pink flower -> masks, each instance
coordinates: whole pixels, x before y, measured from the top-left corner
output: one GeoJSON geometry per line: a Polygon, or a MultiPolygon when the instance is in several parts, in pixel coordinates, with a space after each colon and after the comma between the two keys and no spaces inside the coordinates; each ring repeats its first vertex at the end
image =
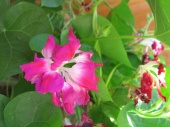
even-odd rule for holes
{"type": "Polygon", "coordinates": [[[55,42],[52,35],[50,35],[45,46],[42,50],[42,56],[43,54],[44,58],[38,58],[36,53],[35,55],[34,58],[34,61],[26,64],[20,65],[20,67],[25,74],[25,78],[27,81],[31,81],[32,85],[34,82],[36,85],[36,91],[44,94],[48,92],[54,93],[52,92],[58,92],[62,89],[64,82],[64,80],[62,76],[60,75],[59,70],[52,70],[52,65],[53,61],[51,58],[55,51],[58,47],[58,46],[55,42]]]}
{"type": "Polygon", "coordinates": [[[91,52],[84,52],[80,50],[78,50],[81,45],[79,41],[74,34],[72,29],[70,29],[69,34],[67,37],[69,41],[68,43],[63,46],[56,44],[52,35],[48,36],[47,42],[45,46],[42,50],[42,54],[45,58],[38,58],[36,54],[35,53],[34,61],[20,66],[21,68],[25,73],[25,79],[32,82],[31,83],[36,83],[36,91],[44,94],[48,92],[52,93],[52,100],[55,105],[58,106],[62,107],[68,114],[72,114],[74,113],[74,109],[77,104],[80,105],[86,105],[90,98],[88,94],[88,90],[98,91],[97,86],[97,84],[99,80],[95,74],[95,68],[96,68],[103,65],[100,63],[95,63],[91,60],[92,54],[91,52]],[[67,67],[69,63],[73,65],[71,67],[67,67]]]}

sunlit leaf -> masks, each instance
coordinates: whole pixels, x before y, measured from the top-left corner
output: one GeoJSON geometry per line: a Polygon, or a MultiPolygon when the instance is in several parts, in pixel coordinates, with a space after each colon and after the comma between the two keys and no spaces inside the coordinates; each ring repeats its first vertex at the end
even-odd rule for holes
{"type": "Polygon", "coordinates": [[[142,118],[137,115],[134,111],[135,110],[134,107],[134,103],[130,103],[128,104],[124,107],[123,108],[119,114],[118,119],[118,127],[168,127],[170,125],[170,121],[168,119],[162,118],[142,118]]]}
{"type": "MultiPolygon", "coordinates": [[[[108,15],[108,18],[112,24],[113,24],[117,31],[118,31],[119,35],[132,35],[133,31],[134,23],[135,23],[133,14],[132,13],[129,7],[126,2],[128,1],[123,0],[125,1],[122,1],[119,5],[112,9],[108,15]]],[[[126,40],[124,39],[122,40],[126,41],[127,39],[126,40]]]]}
{"type": "Polygon", "coordinates": [[[149,4],[150,8],[151,7],[155,20],[155,34],[156,38],[161,40],[163,42],[170,46],[170,41],[169,43],[170,37],[170,11],[169,4],[170,6],[170,1],[168,0],[147,0],[149,4]]]}
{"type": "Polygon", "coordinates": [[[162,88],[161,86],[161,90],[164,96],[166,96],[167,99],[167,101],[170,96],[170,67],[166,67],[166,72],[165,79],[167,88],[162,88]]]}
{"type": "Polygon", "coordinates": [[[134,103],[132,102],[128,103],[127,105],[123,107],[118,116],[118,127],[164,127],[169,126],[170,122],[170,120],[166,118],[159,118],[158,115],[162,113],[160,109],[163,108],[160,104],[161,101],[158,100],[158,97],[157,90],[154,89],[152,95],[153,96],[151,101],[147,104],[141,101],[139,101],[135,109],[134,103]],[[160,110],[160,113],[159,111],[158,114],[153,115],[155,114],[153,113],[159,110],[160,110]],[[149,112],[149,114],[147,114],[147,110],[151,110],[149,112]],[[140,112],[138,111],[136,110],[140,110],[140,112]]]}

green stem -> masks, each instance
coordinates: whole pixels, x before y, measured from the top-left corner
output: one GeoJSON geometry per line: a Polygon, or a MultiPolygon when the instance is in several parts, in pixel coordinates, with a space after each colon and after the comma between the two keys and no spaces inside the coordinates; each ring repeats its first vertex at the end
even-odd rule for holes
{"type": "Polygon", "coordinates": [[[12,86],[11,89],[11,94],[10,99],[12,99],[14,94],[14,86],[12,86]]]}
{"type": "Polygon", "coordinates": [[[72,0],[70,0],[69,5],[70,13],[73,18],[75,18],[76,17],[73,10],[72,9],[72,0]]]}
{"type": "Polygon", "coordinates": [[[112,10],[113,8],[114,7],[110,6],[110,4],[105,0],[103,0],[103,3],[107,6],[112,10]]]}
{"type": "Polygon", "coordinates": [[[147,35],[148,32],[147,32],[150,25],[154,19],[153,17],[150,19],[149,20],[145,27],[144,34],[145,35],[147,35]]]}
{"type": "Polygon", "coordinates": [[[91,92],[91,93],[93,100],[95,103],[96,104],[98,105],[98,102],[96,96],[94,92],[91,92]]]}
{"type": "Polygon", "coordinates": [[[97,7],[95,7],[94,10],[93,17],[93,21],[92,22],[93,26],[91,27],[93,27],[93,31],[96,38],[98,35],[97,28],[98,28],[97,15],[97,7]]]}
{"type": "Polygon", "coordinates": [[[77,105],[75,109],[76,113],[76,116],[79,121],[81,118],[81,113],[79,105],[78,107],[77,105]]]}
{"type": "Polygon", "coordinates": [[[121,64],[119,64],[115,66],[110,73],[108,77],[106,82],[106,86],[109,87],[109,83],[115,71],[121,64]]]}
{"type": "Polygon", "coordinates": [[[9,96],[9,88],[10,78],[8,78],[6,82],[6,94],[8,98],[9,96]]]}
{"type": "MultiPolygon", "coordinates": [[[[120,39],[125,38],[130,39],[139,38],[136,36],[118,36],[110,37],[112,36],[109,37],[108,35],[107,37],[93,38],[87,38],[81,39],[81,41],[85,41],[89,40],[87,41],[99,40],[112,39],[120,39]]],[[[154,34],[153,36],[140,36],[140,38],[155,38],[154,34]]]]}

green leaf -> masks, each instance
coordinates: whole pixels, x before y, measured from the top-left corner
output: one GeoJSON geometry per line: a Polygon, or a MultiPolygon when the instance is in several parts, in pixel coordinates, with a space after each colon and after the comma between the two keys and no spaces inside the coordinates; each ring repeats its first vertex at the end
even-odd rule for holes
{"type": "Polygon", "coordinates": [[[20,94],[25,93],[23,92],[34,91],[35,89],[35,85],[33,85],[28,82],[23,78],[21,79],[20,79],[18,83],[14,86],[14,88],[13,92],[14,90],[13,97],[15,97],[20,94]]]}
{"type": "Polygon", "coordinates": [[[66,29],[67,30],[63,30],[60,37],[61,45],[63,45],[67,43],[68,43],[68,41],[67,36],[69,31],[66,29]]]}
{"type": "MultiPolygon", "coordinates": [[[[132,35],[133,31],[134,23],[135,23],[133,14],[132,13],[129,7],[126,2],[127,1],[122,1],[119,5],[112,9],[108,15],[109,16],[107,16],[110,21],[114,26],[119,34],[120,35],[132,35]]],[[[126,40],[124,39],[122,40],[126,41],[127,39],[126,40]]]]}
{"type": "Polygon", "coordinates": [[[134,111],[135,111],[134,107],[134,103],[130,103],[128,104],[124,107],[123,108],[120,112],[118,116],[118,127],[168,127],[170,125],[170,121],[168,119],[162,118],[142,118],[137,115],[134,111]]]}
{"type": "Polygon", "coordinates": [[[13,6],[8,10],[4,16],[3,21],[1,25],[3,26],[3,31],[0,32],[0,52],[1,50],[0,57],[0,80],[2,80],[8,77],[21,72],[19,65],[28,62],[32,59],[33,55],[29,47],[28,43],[31,38],[36,35],[42,33],[51,33],[52,31],[51,25],[47,16],[45,12],[39,7],[33,4],[24,2],[19,3],[13,6]]]}
{"type": "Polygon", "coordinates": [[[134,68],[138,68],[139,65],[141,65],[141,61],[140,60],[137,56],[136,54],[132,53],[128,53],[128,57],[131,63],[131,64],[134,68]]]}
{"type": "Polygon", "coordinates": [[[118,106],[117,108],[113,102],[104,102],[102,103],[101,104],[101,108],[103,112],[108,118],[113,118],[111,119],[117,120],[118,115],[120,110],[119,110],[118,106]]]}
{"type": "Polygon", "coordinates": [[[13,3],[11,4],[16,4],[20,2],[28,2],[35,3],[35,0],[13,0],[13,3]]]}
{"type": "MultiPolygon", "coordinates": [[[[42,50],[45,45],[50,34],[40,34],[35,36],[30,40],[29,44],[31,49],[31,50],[41,53],[42,50]]],[[[55,41],[55,42],[59,43],[58,39],[54,37],[55,41]]]]}
{"type": "Polygon", "coordinates": [[[0,95],[0,127],[7,127],[5,125],[4,118],[4,114],[3,114],[5,106],[6,106],[9,101],[9,100],[10,99],[5,96],[1,94],[0,95]]]}
{"type": "Polygon", "coordinates": [[[100,78],[100,82],[98,84],[98,88],[99,92],[95,92],[96,96],[102,100],[104,102],[108,101],[112,101],[112,99],[106,85],[102,79],[103,78],[100,78]]]}
{"type": "Polygon", "coordinates": [[[161,86],[161,88],[162,93],[165,97],[166,95],[167,101],[169,97],[170,99],[170,91],[169,93],[170,89],[170,77],[169,79],[170,75],[170,67],[166,67],[166,72],[165,79],[167,88],[162,88],[161,86]]]}
{"type": "MultiPolygon", "coordinates": [[[[0,0],[0,25],[2,21],[2,20],[5,13],[8,9],[10,6],[10,1],[8,0],[0,0]]],[[[1,25],[0,26],[0,32],[1,30],[1,25]]]]}
{"type": "Polygon", "coordinates": [[[105,18],[100,16],[98,16],[98,23],[101,28],[105,28],[105,27],[110,25],[110,34],[108,34],[108,36],[101,38],[95,38],[92,27],[92,15],[88,15],[90,14],[86,15],[83,15],[79,16],[74,20],[72,22],[73,27],[76,32],[76,33],[83,43],[87,43],[93,46],[95,45],[96,40],[99,40],[99,42],[101,53],[115,60],[128,66],[132,66],[131,65],[130,63],[124,47],[120,38],[118,38],[119,36],[116,30],[112,24],[105,18]],[[87,25],[84,25],[85,24],[87,25]],[[120,56],[122,57],[119,57],[120,56]]]}
{"type": "Polygon", "coordinates": [[[94,107],[89,110],[89,112],[88,112],[90,117],[93,121],[93,122],[97,124],[98,123],[102,123],[107,127],[115,127],[113,123],[110,119],[110,118],[107,117],[103,112],[101,108],[101,105],[94,107]]]}
{"type": "MultiPolygon", "coordinates": [[[[76,36],[77,34],[79,38],[82,39],[90,37],[94,37],[92,26],[92,15],[79,15],[81,16],[77,16],[76,19],[73,20],[72,23],[74,30],[76,34],[76,36]],[[84,25],[85,24],[87,25],[84,25]]],[[[95,41],[93,41],[89,43],[94,43],[91,45],[94,45],[95,41]]],[[[83,41],[83,42],[87,42],[85,41],[87,40],[83,41]]]]}
{"type": "Polygon", "coordinates": [[[47,0],[49,1],[45,0],[42,0],[41,2],[41,6],[50,7],[52,8],[60,6],[64,1],[65,0],[47,0]]]}
{"type": "Polygon", "coordinates": [[[117,104],[118,107],[121,107],[125,105],[129,102],[131,101],[128,97],[128,88],[117,88],[114,93],[113,92],[112,98],[115,104],[117,104]]]}
{"type": "Polygon", "coordinates": [[[114,26],[112,26],[110,22],[106,19],[102,17],[100,17],[98,18],[99,24],[102,28],[102,26],[106,26],[111,25],[110,32],[110,33],[107,37],[99,39],[99,43],[101,51],[101,53],[121,63],[122,63],[127,66],[131,66],[130,62],[127,55],[126,51],[120,38],[118,38],[119,34],[118,35],[117,31],[114,26]],[[116,36],[118,37],[115,37],[116,36]]]}
{"type": "Polygon", "coordinates": [[[31,50],[41,53],[42,50],[46,43],[47,39],[50,34],[41,34],[34,36],[30,41],[29,43],[31,50]]]}
{"type": "Polygon", "coordinates": [[[36,127],[40,126],[47,127],[61,127],[62,123],[62,113],[61,109],[55,106],[54,105],[51,101],[51,97],[50,94],[39,94],[36,92],[27,92],[18,96],[10,101],[5,108],[4,113],[5,122],[7,126],[8,127],[27,127],[25,126],[32,127],[36,127]]]}
{"type": "Polygon", "coordinates": [[[147,0],[150,7],[153,13],[155,20],[155,34],[156,38],[160,40],[170,46],[170,41],[169,43],[170,38],[169,33],[170,35],[170,22],[169,24],[170,18],[170,7],[169,9],[170,1],[168,0],[147,0]]]}

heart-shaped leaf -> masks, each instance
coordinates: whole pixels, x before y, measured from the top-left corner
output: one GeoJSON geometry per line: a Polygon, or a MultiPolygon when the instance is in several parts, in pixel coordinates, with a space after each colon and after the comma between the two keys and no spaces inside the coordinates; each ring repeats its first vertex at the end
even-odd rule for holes
{"type": "MultiPolygon", "coordinates": [[[[10,6],[10,1],[8,0],[0,0],[0,24],[2,22],[3,16],[10,6]]],[[[0,26],[0,32],[1,30],[1,24],[0,26]]]]}
{"type": "Polygon", "coordinates": [[[0,52],[1,50],[0,57],[0,80],[2,80],[8,77],[21,72],[19,65],[28,62],[32,59],[32,53],[29,47],[29,40],[34,36],[41,33],[51,33],[52,29],[48,18],[44,10],[43,10],[39,7],[31,3],[24,2],[20,2],[9,9],[5,14],[2,22],[0,25],[2,27],[0,31],[0,52]]]}
{"type": "Polygon", "coordinates": [[[4,116],[3,112],[6,105],[9,101],[9,100],[10,99],[5,96],[0,94],[0,127],[6,127],[5,124],[4,120],[4,116]]]}
{"type": "Polygon", "coordinates": [[[4,113],[4,117],[7,127],[36,127],[40,126],[51,127],[61,127],[62,121],[62,113],[60,109],[61,108],[56,107],[51,101],[51,96],[48,94],[43,95],[36,92],[27,92],[18,96],[9,102],[5,108],[4,113]]]}

